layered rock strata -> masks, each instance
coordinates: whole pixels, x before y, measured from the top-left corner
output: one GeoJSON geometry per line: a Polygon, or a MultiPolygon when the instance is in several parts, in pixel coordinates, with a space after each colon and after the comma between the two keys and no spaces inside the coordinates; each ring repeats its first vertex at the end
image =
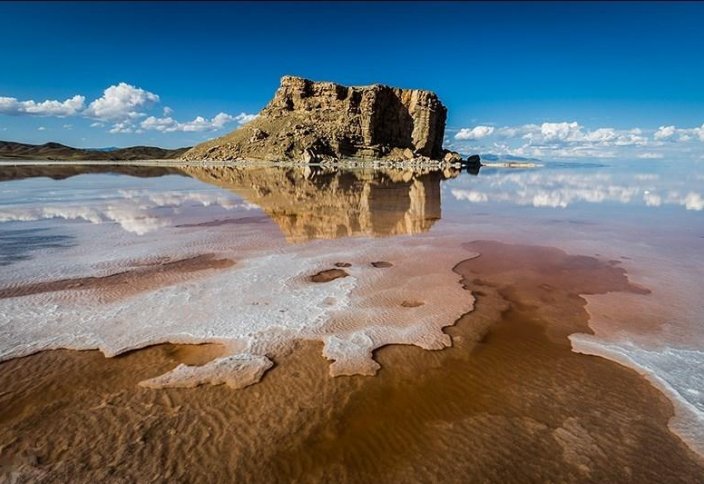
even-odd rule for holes
{"type": "Polygon", "coordinates": [[[248,160],[322,162],[343,159],[383,160],[398,161],[422,158],[440,160],[449,155],[442,147],[447,110],[435,93],[426,90],[402,89],[381,85],[348,87],[330,82],[316,82],[298,77],[284,76],[273,98],[254,120],[225,136],[200,144],[183,155],[184,160],[248,160]]]}

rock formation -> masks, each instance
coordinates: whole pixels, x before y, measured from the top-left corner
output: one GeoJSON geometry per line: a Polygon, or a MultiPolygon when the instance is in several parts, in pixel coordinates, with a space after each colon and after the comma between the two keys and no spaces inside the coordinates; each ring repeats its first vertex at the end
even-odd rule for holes
{"type": "Polygon", "coordinates": [[[317,162],[344,159],[379,159],[395,161],[423,158],[437,160],[454,161],[452,153],[444,151],[442,147],[447,110],[434,92],[422,90],[402,89],[381,85],[349,87],[329,82],[316,82],[297,77],[284,76],[273,98],[254,120],[228,135],[200,144],[183,155],[184,160],[249,160],[317,162]]]}

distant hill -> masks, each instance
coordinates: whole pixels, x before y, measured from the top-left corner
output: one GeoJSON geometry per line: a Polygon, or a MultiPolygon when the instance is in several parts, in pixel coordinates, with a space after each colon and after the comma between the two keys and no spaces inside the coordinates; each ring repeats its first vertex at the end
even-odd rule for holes
{"type": "Polygon", "coordinates": [[[0,160],[17,160],[96,161],[117,161],[159,159],[173,159],[178,158],[190,148],[167,149],[147,146],[138,146],[123,148],[107,149],[79,149],[52,142],[39,145],[35,145],[4,141],[0,141],[0,160]]]}
{"type": "Polygon", "coordinates": [[[529,162],[542,161],[536,158],[529,158],[506,154],[502,155],[487,153],[485,154],[480,154],[481,160],[486,161],[494,161],[492,162],[501,161],[516,161],[518,162],[531,161],[529,162]]]}

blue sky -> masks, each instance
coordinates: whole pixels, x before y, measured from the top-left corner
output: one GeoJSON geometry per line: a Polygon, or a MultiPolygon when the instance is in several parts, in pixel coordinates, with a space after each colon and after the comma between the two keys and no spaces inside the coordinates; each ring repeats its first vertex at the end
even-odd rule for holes
{"type": "Polygon", "coordinates": [[[447,144],[465,152],[502,152],[547,158],[700,156],[704,148],[704,37],[700,33],[704,15],[703,2],[492,3],[363,3],[187,3],[78,2],[74,3],[0,3],[0,51],[3,67],[0,77],[0,139],[37,143],[57,141],[76,146],[93,147],[144,144],[174,147],[188,145],[229,132],[265,105],[285,73],[349,84],[378,83],[435,90],[449,109],[447,144]]]}

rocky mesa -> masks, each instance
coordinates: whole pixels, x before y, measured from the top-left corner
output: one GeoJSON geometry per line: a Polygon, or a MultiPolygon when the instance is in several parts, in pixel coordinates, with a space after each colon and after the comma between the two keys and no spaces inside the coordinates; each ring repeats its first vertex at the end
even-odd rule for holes
{"type": "Polygon", "coordinates": [[[284,76],[273,98],[254,120],[225,136],[197,145],[183,155],[183,160],[237,160],[319,162],[347,159],[398,161],[416,159],[458,161],[460,156],[442,149],[447,110],[435,93],[425,90],[395,88],[383,85],[357,86],[345,86],[330,82],[316,82],[295,76],[284,76]]]}

